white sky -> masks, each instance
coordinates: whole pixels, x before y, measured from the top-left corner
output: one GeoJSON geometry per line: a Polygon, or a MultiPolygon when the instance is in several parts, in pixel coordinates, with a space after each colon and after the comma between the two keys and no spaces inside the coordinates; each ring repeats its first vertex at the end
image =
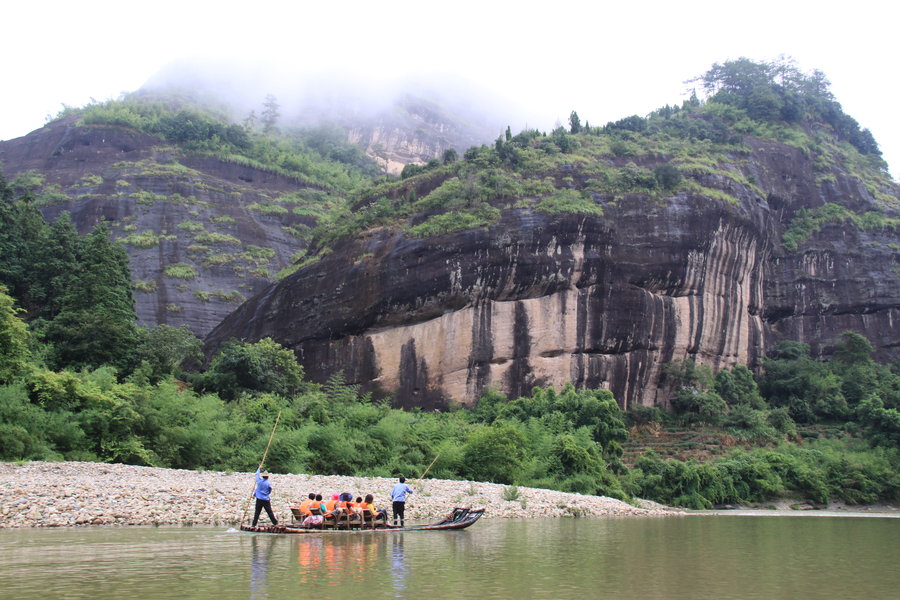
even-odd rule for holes
{"type": "MultiPolygon", "coordinates": [[[[0,94],[0,140],[18,137],[38,128],[65,105],[80,106],[94,99],[105,100],[136,89],[163,66],[176,59],[248,57],[299,70],[339,68],[374,76],[432,72],[455,73],[501,92],[519,106],[510,114],[526,114],[528,125],[548,129],[557,121],[565,123],[571,109],[595,125],[682,101],[687,86],[683,82],[706,71],[713,63],[745,56],[755,60],[773,60],[781,54],[792,56],[803,71],[823,70],[832,83],[832,92],[850,115],[872,131],[895,175],[900,171],[900,129],[897,124],[900,89],[893,61],[899,57],[895,15],[890,2],[863,0],[853,2],[772,0],[736,3],[721,0],[541,1],[454,0],[450,2],[303,0],[249,2],[193,0],[138,2],[93,0],[7,2],[0,27],[3,90],[0,94]]],[[[511,122],[514,132],[527,124],[511,122]]]]}

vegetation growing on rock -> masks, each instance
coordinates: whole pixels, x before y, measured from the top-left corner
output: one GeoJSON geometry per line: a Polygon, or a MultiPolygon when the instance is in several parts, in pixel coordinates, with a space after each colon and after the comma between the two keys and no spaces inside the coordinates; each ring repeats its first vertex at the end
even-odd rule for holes
{"type": "MultiPolygon", "coordinates": [[[[760,141],[774,141],[796,148],[813,160],[820,185],[834,183],[836,170],[847,170],[857,181],[866,183],[873,198],[882,205],[878,212],[858,213],[846,208],[844,218],[863,229],[877,222],[895,228],[895,220],[883,211],[897,209],[897,187],[890,179],[873,136],[844,112],[829,90],[829,83],[820,72],[802,73],[789,60],[759,64],[744,58],[715,65],[696,80],[708,95],[704,102],[695,96],[678,106],[666,106],[645,117],[633,116],[599,127],[581,124],[576,112],[568,130],[559,127],[548,134],[534,129],[498,137],[492,146],[474,147],[465,152],[462,161],[433,161],[425,165],[408,165],[398,182],[380,183],[357,192],[355,207],[338,206],[316,229],[314,244],[321,248],[339,239],[376,226],[398,227],[420,237],[423,227],[413,223],[415,216],[426,212],[430,221],[444,224],[432,230],[439,233],[471,227],[484,227],[497,220],[484,219],[487,206],[502,210],[510,208],[602,215],[604,205],[614,204],[630,194],[660,199],[691,194],[735,206],[741,197],[764,201],[769,192],[759,187],[759,175],[752,170],[752,157],[760,141]]],[[[785,233],[785,248],[792,251],[808,236],[807,215],[801,212],[785,233]]]]}

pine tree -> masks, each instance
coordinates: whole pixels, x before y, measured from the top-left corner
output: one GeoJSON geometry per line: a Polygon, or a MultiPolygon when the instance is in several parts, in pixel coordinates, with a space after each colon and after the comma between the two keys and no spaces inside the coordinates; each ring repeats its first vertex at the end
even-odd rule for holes
{"type": "Polygon", "coordinates": [[[30,355],[28,344],[29,333],[26,324],[19,317],[20,309],[16,309],[13,298],[8,295],[5,287],[0,286],[0,385],[8,384],[26,372],[30,355]]]}
{"type": "Polygon", "coordinates": [[[69,282],[73,274],[78,268],[78,252],[81,241],[75,229],[68,212],[63,212],[46,230],[43,243],[35,254],[33,269],[35,275],[33,297],[40,295],[40,309],[34,312],[32,316],[53,319],[61,310],[63,298],[69,288],[69,282]]]}
{"type": "Polygon", "coordinates": [[[575,134],[580,133],[582,129],[580,119],[576,111],[573,110],[570,115],[569,119],[570,129],[570,133],[575,134]]]}
{"type": "Polygon", "coordinates": [[[34,268],[37,257],[45,242],[47,226],[41,214],[34,205],[33,197],[27,193],[16,199],[4,182],[0,181],[0,193],[3,199],[0,211],[0,283],[7,287],[10,295],[16,299],[20,305],[30,312],[41,302],[42,291],[31,289],[38,280],[34,268]]]}
{"type": "Polygon", "coordinates": [[[49,359],[55,368],[97,367],[106,364],[115,365],[123,375],[133,370],[140,338],[136,320],[128,260],[124,248],[110,240],[107,225],[99,224],[83,242],[78,271],[72,275],[67,291],[62,299],[60,312],[47,328],[46,339],[53,344],[49,359]]]}
{"type": "Polygon", "coordinates": [[[263,128],[263,134],[269,134],[276,131],[276,124],[280,116],[280,107],[274,95],[268,93],[263,104],[264,109],[261,114],[261,121],[263,128]]]}

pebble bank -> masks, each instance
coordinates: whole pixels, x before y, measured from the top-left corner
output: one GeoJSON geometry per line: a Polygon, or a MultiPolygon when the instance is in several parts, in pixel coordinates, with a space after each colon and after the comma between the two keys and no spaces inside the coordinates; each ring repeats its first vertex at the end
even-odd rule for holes
{"type": "MultiPolygon", "coordinates": [[[[0,528],[82,526],[166,526],[183,525],[236,526],[245,517],[252,518],[251,496],[255,486],[254,473],[194,471],[87,462],[31,462],[23,464],[0,462],[0,528]]],[[[425,479],[410,481],[415,493],[407,499],[406,518],[408,523],[432,522],[447,514],[453,506],[485,507],[485,518],[631,517],[676,515],[681,512],[645,501],[640,508],[612,498],[563,493],[549,490],[465,481],[425,479]]],[[[295,506],[311,492],[326,494],[346,491],[356,495],[374,494],[376,507],[391,508],[388,493],[396,479],[294,474],[272,474],[269,479],[273,487],[272,503],[277,519],[290,523],[290,506],[295,506]]],[[[264,513],[260,522],[268,523],[264,513]]]]}

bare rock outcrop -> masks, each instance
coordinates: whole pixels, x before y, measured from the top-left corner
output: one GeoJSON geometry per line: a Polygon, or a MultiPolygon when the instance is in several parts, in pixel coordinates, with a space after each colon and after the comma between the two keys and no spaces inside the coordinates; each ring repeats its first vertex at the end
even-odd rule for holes
{"type": "Polygon", "coordinates": [[[461,153],[469,147],[488,142],[498,135],[500,128],[473,119],[471,115],[465,118],[453,114],[446,108],[424,98],[406,94],[397,99],[389,109],[369,118],[345,118],[344,123],[348,133],[348,141],[362,147],[366,153],[383,167],[386,172],[399,175],[406,164],[423,164],[432,159],[440,159],[446,150],[454,149],[461,153]]]}
{"type": "Polygon", "coordinates": [[[570,380],[578,386],[611,389],[622,406],[667,404],[662,365],[687,358],[717,369],[742,364],[757,366],[765,351],[784,338],[809,342],[816,353],[827,353],[845,329],[856,330],[872,340],[880,357],[893,357],[900,336],[897,232],[891,227],[862,231],[848,221],[826,224],[793,251],[786,251],[781,237],[798,211],[835,203],[860,211],[877,209],[894,215],[896,203],[886,206],[850,175],[837,169],[828,180],[816,180],[809,156],[793,147],[750,139],[752,154],[738,167],[755,185],[712,174],[702,178],[704,187],[726,191],[734,202],[699,193],[685,193],[658,200],[639,195],[603,199],[604,216],[548,215],[527,208],[507,207],[494,225],[423,239],[410,238],[395,230],[376,229],[343,244],[332,253],[248,301],[212,332],[207,341],[210,351],[230,336],[252,340],[268,336],[295,350],[310,376],[321,381],[341,370],[348,381],[391,394],[401,406],[442,407],[449,402],[472,403],[491,385],[515,397],[538,385],[559,386],[570,380]]]}

